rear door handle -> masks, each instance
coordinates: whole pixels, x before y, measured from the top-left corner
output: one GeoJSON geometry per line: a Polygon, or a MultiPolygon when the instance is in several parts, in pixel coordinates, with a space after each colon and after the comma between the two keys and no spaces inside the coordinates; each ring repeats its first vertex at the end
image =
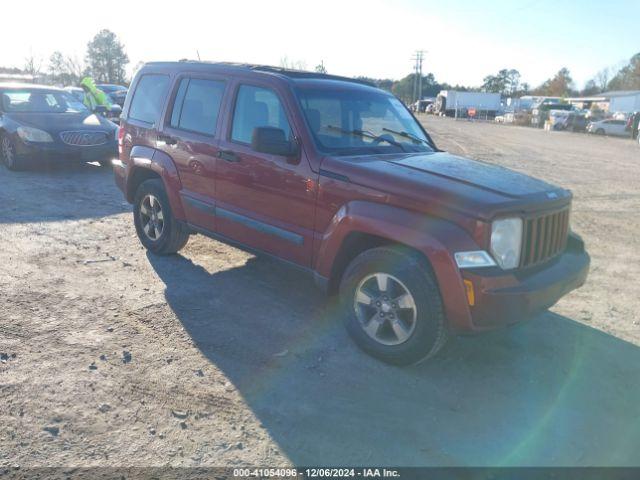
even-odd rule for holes
{"type": "Polygon", "coordinates": [[[228,150],[222,150],[218,152],[218,157],[228,162],[233,162],[231,163],[240,162],[240,159],[241,160],[235,152],[228,150]]]}
{"type": "Polygon", "coordinates": [[[177,139],[168,135],[162,134],[158,134],[157,136],[157,140],[161,142],[163,142],[167,145],[176,145],[177,143],[177,139]]]}

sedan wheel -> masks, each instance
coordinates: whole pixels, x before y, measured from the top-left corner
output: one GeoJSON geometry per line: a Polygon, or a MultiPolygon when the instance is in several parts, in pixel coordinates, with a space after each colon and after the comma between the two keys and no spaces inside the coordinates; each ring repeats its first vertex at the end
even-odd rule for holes
{"type": "Polygon", "coordinates": [[[18,162],[16,157],[15,148],[12,142],[9,137],[3,135],[2,139],[2,143],[1,147],[2,151],[2,157],[5,165],[9,170],[14,170],[18,169],[18,162]]]}

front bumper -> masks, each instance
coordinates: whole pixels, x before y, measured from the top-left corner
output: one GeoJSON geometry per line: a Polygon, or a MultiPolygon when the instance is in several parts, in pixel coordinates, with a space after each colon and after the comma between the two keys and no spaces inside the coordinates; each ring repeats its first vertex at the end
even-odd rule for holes
{"type": "Polygon", "coordinates": [[[585,283],[590,265],[590,257],[586,252],[581,238],[574,234],[570,234],[566,250],[561,254],[543,265],[524,271],[505,272],[499,268],[470,269],[462,271],[463,278],[472,282],[475,296],[474,306],[469,306],[472,323],[467,333],[486,330],[514,323],[528,318],[552,306],[562,297],[585,283]]]}
{"type": "Polygon", "coordinates": [[[34,162],[45,161],[54,161],[87,162],[96,161],[114,158],[118,157],[117,142],[114,140],[101,145],[93,146],[76,146],[64,144],[59,142],[43,143],[26,142],[22,141],[16,142],[16,154],[21,158],[25,160],[34,162]]]}

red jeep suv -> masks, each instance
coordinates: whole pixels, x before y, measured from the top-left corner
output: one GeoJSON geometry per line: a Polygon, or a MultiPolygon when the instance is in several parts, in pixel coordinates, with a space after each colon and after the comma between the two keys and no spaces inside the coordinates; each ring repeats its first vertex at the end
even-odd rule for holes
{"type": "Polygon", "coordinates": [[[585,283],[590,261],[581,239],[569,230],[571,192],[504,168],[451,155],[438,149],[428,134],[398,98],[367,83],[337,76],[251,65],[191,62],[148,63],[137,73],[125,102],[119,136],[119,160],[114,161],[115,180],[134,207],[134,225],[143,246],[158,255],[176,254],[194,233],[200,233],[252,251],[268,254],[306,269],[329,294],[339,294],[348,331],[360,348],[389,363],[410,365],[435,355],[451,333],[473,333],[523,319],[555,304],[563,295],[585,283]]]}

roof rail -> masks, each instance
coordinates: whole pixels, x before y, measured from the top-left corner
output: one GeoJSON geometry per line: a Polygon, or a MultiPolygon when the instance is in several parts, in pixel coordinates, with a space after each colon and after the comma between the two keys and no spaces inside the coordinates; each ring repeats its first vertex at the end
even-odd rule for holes
{"type": "Polygon", "coordinates": [[[308,78],[319,79],[336,80],[362,84],[368,86],[376,87],[377,86],[368,81],[359,79],[323,73],[277,67],[262,65],[247,65],[252,70],[257,71],[268,72],[278,74],[292,78],[308,78]]]}

